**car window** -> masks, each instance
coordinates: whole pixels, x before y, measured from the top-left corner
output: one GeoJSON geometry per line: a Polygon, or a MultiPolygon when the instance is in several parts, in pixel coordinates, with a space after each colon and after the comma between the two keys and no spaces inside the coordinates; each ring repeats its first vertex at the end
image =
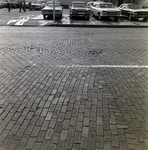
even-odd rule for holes
{"type": "MultiPolygon", "coordinates": [[[[53,4],[52,3],[48,3],[46,4],[50,7],[53,7],[53,4]]],[[[55,4],[55,7],[60,7],[62,5],[58,4],[55,4]]]]}
{"type": "Polygon", "coordinates": [[[86,4],[73,4],[73,7],[78,7],[85,8],[86,6],[86,4]]]}
{"type": "Polygon", "coordinates": [[[141,9],[142,7],[138,5],[128,5],[128,8],[131,9],[141,9]]]}
{"type": "Polygon", "coordinates": [[[102,8],[113,8],[113,5],[111,4],[100,4],[99,7],[102,8]]]}
{"type": "Polygon", "coordinates": [[[119,8],[123,8],[123,5],[120,5],[119,8]]]}

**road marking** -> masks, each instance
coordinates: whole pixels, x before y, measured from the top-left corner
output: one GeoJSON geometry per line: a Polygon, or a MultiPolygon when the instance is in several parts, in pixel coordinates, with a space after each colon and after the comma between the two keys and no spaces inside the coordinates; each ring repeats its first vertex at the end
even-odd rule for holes
{"type": "Polygon", "coordinates": [[[148,68],[147,64],[146,66],[132,65],[61,65],[57,67],[66,68],[78,68],[76,67],[81,68],[148,68]]]}
{"type": "Polygon", "coordinates": [[[37,15],[31,18],[32,19],[43,19],[43,15],[41,14],[39,15],[37,15]]]}
{"type": "Polygon", "coordinates": [[[38,21],[38,22],[40,26],[44,26],[50,24],[55,24],[54,20],[46,21],[48,20],[44,20],[42,21],[38,21]]]}
{"type": "Polygon", "coordinates": [[[22,25],[26,22],[30,20],[29,19],[33,16],[30,15],[28,16],[21,16],[17,19],[9,20],[7,24],[8,25],[12,23],[15,23],[15,25],[22,25]]]}
{"type": "Polygon", "coordinates": [[[19,21],[17,20],[9,20],[7,24],[8,25],[12,23],[19,21]]]}
{"type": "Polygon", "coordinates": [[[18,21],[17,22],[15,25],[22,25],[30,19],[30,16],[26,16],[24,17],[18,21]]]}

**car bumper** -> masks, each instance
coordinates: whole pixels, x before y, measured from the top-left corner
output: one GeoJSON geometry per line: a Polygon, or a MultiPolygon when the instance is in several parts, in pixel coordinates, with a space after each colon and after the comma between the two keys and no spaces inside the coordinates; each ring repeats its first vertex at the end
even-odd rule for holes
{"type": "Polygon", "coordinates": [[[137,18],[148,18],[148,15],[137,15],[131,14],[131,17],[139,19],[137,18]]]}
{"type": "Polygon", "coordinates": [[[75,13],[71,12],[70,14],[71,16],[75,16],[76,18],[76,16],[81,17],[89,17],[90,15],[90,13],[86,13],[80,12],[75,13]]]}
{"type": "Polygon", "coordinates": [[[118,15],[110,14],[106,15],[104,14],[100,14],[101,17],[122,17],[122,15],[118,15]]]}
{"type": "Polygon", "coordinates": [[[36,6],[32,5],[31,8],[36,10],[40,10],[42,8],[40,6],[36,6]]]}
{"type": "MultiPolygon", "coordinates": [[[[42,12],[43,15],[49,15],[47,16],[51,17],[53,16],[53,12],[42,12]]],[[[55,13],[55,17],[58,17],[62,15],[62,12],[58,12],[60,13],[55,13]]]]}

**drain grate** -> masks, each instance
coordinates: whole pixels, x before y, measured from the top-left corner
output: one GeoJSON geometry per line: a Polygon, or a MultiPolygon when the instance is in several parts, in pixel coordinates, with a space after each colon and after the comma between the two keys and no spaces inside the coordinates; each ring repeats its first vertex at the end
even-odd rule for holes
{"type": "Polygon", "coordinates": [[[101,50],[89,50],[88,53],[90,55],[98,55],[103,53],[105,51],[101,50]]]}

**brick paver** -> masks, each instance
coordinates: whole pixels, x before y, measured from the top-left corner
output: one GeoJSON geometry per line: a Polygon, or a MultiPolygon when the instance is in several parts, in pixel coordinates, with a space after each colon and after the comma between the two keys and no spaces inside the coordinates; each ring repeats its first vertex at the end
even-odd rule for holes
{"type": "Polygon", "coordinates": [[[0,97],[0,150],[81,150],[148,150],[148,90],[147,49],[148,45],[147,38],[148,29],[110,29],[70,28],[26,28],[0,27],[1,33],[0,38],[2,39],[0,47],[0,88],[1,92],[0,97]],[[22,33],[22,39],[20,36],[22,33]]]}

